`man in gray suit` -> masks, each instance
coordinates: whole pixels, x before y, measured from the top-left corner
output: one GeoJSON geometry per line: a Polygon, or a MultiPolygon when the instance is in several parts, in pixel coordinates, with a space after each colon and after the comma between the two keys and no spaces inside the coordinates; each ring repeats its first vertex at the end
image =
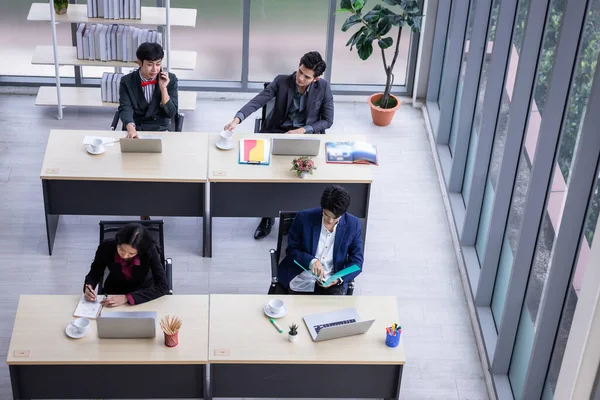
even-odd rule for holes
{"type": "Polygon", "coordinates": [[[147,42],[141,44],[136,52],[137,62],[140,68],[131,72],[121,79],[119,95],[120,99],[119,111],[121,121],[127,132],[127,137],[134,138],[138,136],[137,131],[166,131],[172,119],[178,113],[178,86],[177,79],[174,74],[163,71],[161,64],[164,57],[164,52],[160,44],[147,42]]]}
{"type": "MultiPolygon", "coordinates": [[[[264,124],[261,133],[283,133],[294,134],[323,133],[333,124],[334,110],[333,98],[329,83],[320,77],[326,69],[326,63],[318,52],[314,51],[305,54],[300,60],[298,70],[290,75],[279,75],[260,93],[239,110],[232,121],[223,128],[232,132],[237,125],[253,113],[267,104],[274,97],[274,105],[264,124]]],[[[274,218],[264,217],[255,232],[254,239],[261,239],[269,235],[274,218]]]]}

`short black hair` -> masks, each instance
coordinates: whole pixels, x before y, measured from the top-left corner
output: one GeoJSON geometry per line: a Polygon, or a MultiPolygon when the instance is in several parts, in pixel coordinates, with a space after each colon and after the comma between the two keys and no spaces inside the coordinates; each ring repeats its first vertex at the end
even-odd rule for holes
{"type": "Polygon", "coordinates": [[[121,245],[126,244],[132,247],[138,251],[138,253],[146,253],[149,247],[153,242],[145,227],[138,223],[129,223],[122,227],[117,233],[115,238],[117,245],[121,245]]]}
{"type": "Polygon", "coordinates": [[[322,195],[321,200],[321,207],[332,212],[335,216],[337,218],[343,215],[348,209],[350,205],[351,201],[351,197],[349,193],[343,187],[336,185],[326,187],[322,195]]]}
{"type": "Polygon", "coordinates": [[[326,68],[326,63],[322,58],[319,52],[313,51],[305,54],[300,60],[300,65],[303,65],[307,68],[314,71],[315,77],[319,77],[325,72],[326,68]]]}
{"type": "Polygon", "coordinates": [[[164,59],[164,51],[161,45],[157,43],[145,42],[140,45],[137,50],[136,55],[139,61],[143,63],[145,61],[156,61],[164,59]]]}

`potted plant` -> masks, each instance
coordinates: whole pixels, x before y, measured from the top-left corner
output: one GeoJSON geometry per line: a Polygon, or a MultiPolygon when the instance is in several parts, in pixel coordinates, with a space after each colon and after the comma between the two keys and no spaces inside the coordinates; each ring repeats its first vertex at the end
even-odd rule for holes
{"type": "Polygon", "coordinates": [[[341,29],[344,32],[358,23],[361,27],[350,38],[346,44],[351,50],[355,45],[360,59],[365,60],[369,58],[373,52],[374,46],[372,42],[376,41],[380,50],[386,76],[386,80],[384,92],[373,94],[368,98],[374,124],[380,126],[386,126],[390,124],[396,111],[400,104],[399,99],[390,93],[394,80],[393,70],[399,53],[399,46],[403,26],[408,24],[413,32],[419,32],[422,18],[420,8],[417,0],[382,0],[390,6],[398,6],[397,13],[379,4],[374,6],[369,12],[363,15],[363,9],[367,0],[341,0],[341,8],[335,12],[349,12],[353,14],[344,23],[341,29]],[[385,50],[394,45],[394,39],[390,33],[393,29],[397,29],[396,40],[393,56],[390,63],[388,63],[385,50]]]}
{"type": "Polygon", "coordinates": [[[64,14],[67,12],[69,1],[67,0],[54,0],[54,8],[56,13],[60,15],[60,14],[64,14]]]}
{"type": "Polygon", "coordinates": [[[313,173],[313,171],[317,169],[315,166],[314,161],[309,157],[305,156],[301,156],[292,160],[292,167],[289,171],[295,171],[298,177],[304,178],[310,174],[311,176],[313,173]]]}
{"type": "Polygon", "coordinates": [[[298,325],[296,325],[295,323],[289,326],[288,338],[290,342],[294,342],[297,340],[298,330],[298,325]]]}

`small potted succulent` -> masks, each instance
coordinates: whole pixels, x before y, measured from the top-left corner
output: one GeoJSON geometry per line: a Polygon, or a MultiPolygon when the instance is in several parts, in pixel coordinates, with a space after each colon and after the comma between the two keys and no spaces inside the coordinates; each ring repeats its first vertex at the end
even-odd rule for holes
{"type": "Polygon", "coordinates": [[[298,325],[296,325],[295,323],[289,326],[288,338],[290,342],[296,342],[298,333],[298,325]]]}
{"type": "Polygon", "coordinates": [[[317,169],[315,166],[314,161],[309,157],[305,156],[301,156],[292,160],[292,167],[289,171],[295,171],[298,177],[304,178],[310,174],[311,176],[313,173],[313,171],[317,169]]]}
{"type": "Polygon", "coordinates": [[[54,0],[54,8],[56,13],[60,15],[63,14],[67,13],[69,2],[68,0],[54,0]]]}

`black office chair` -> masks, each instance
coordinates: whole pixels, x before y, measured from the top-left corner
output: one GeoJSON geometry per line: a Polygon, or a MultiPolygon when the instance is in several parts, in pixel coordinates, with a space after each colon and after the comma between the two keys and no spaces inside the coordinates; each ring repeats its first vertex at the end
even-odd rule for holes
{"type": "MultiPolygon", "coordinates": [[[[254,133],[258,133],[265,128],[267,117],[271,112],[274,106],[274,99],[271,99],[266,105],[262,107],[261,112],[261,118],[255,118],[254,133]]],[[[270,82],[265,82],[263,85],[265,90],[270,83],[270,82]]]]}
{"type": "MultiPolygon", "coordinates": [[[[171,118],[171,123],[168,129],[169,131],[182,132],[185,115],[184,113],[178,112],[172,120],[171,118]]],[[[116,131],[120,118],[120,113],[117,109],[113,118],[110,128],[111,131],[116,131]]],[[[126,130],[123,125],[122,130],[126,130]]]]}
{"type": "MultiPolygon", "coordinates": [[[[161,262],[165,269],[169,290],[169,294],[173,294],[172,273],[172,258],[165,258],[164,249],[164,243],[163,220],[155,220],[137,221],[99,221],[100,231],[99,239],[101,244],[105,240],[114,238],[120,229],[127,224],[133,222],[138,223],[144,226],[155,243],[161,259],[161,262]]],[[[97,293],[102,293],[102,289],[105,276],[102,281],[98,284],[98,288],[97,293]]]]}
{"type": "MultiPolygon", "coordinates": [[[[287,247],[287,239],[289,230],[297,213],[298,212],[283,212],[279,211],[279,217],[280,219],[277,240],[277,248],[269,251],[270,255],[271,269],[271,283],[269,287],[268,294],[287,294],[287,290],[278,283],[278,278],[277,274],[278,270],[278,265],[285,256],[285,250],[287,247]]],[[[348,283],[348,289],[346,295],[353,295],[355,284],[354,279],[348,283]]]]}

